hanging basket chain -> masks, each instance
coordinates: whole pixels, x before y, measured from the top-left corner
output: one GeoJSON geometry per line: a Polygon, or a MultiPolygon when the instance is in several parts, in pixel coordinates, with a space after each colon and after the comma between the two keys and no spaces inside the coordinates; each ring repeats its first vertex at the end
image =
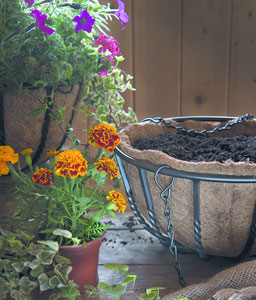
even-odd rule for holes
{"type": "Polygon", "coordinates": [[[178,275],[178,280],[182,287],[184,287],[187,285],[183,277],[182,271],[181,269],[181,265],[178,260],[178,251],[174,238],[174,230],[172,224],[172,213],[171,208],[169,204],[169,200],[171,196],[171,189],[174,182],[174,177],[172,177],[172,179],[169,185],[164,188],[159,184],[157,177],[161,170],[165,168],[171,168],[168,166],[162,166],[155,172],[154,179],[156,184],[161,191],[160,196],[160,197],[164,202],[165,207],[164,210],[164,215],[166,219],[168,225],[167,226],[167,234],[170,240],[169,250],[171,253],[173,257],[173,266],[176,271],[177,271],[178,275]]]}
{"type": "Polygon", "coordinates": [[[231,123],[227,122],[224,127],[216,127],[211,130],[203,130],[199,131],[192,129],[186,129],[181,126],[176,126],[171,123],[167,122],[165,119],[161,118],[150,119],[146,119],[143,121],[151,121],[157,124],[162,123],[164,123],[168,128],[175,129],[177,133],[185,134],[193,136],[198,135],[205,135],[217,133],[224,130],[229,130],[234,126],[245,122],[254,118],[254,116],[250,114],[245,114],[245,115],[238,117],[236,121],[231,123]]]}

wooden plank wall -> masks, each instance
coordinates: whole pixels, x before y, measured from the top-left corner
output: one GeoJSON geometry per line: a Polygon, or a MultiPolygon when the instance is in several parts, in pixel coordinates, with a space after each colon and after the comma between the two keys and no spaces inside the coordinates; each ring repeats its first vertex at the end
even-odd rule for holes
{"type": "MultiPolygon", "coordinates": [[[[119,41],[121,50],[126,60],[119,65],[127,72],[134,76],[133,84],[137,91],[125,93],[126,105],[132,107],[137,114],[139,120],[149,117],[164,117],[192,115],[222,115],[237,116],[249,113],[256,115],[256,0],[125,0],[126,10],[130,17],[130,21],[123,30],[120,22],[115,19],[111,24],[111,34],[119,41]]],[[[82,115],[77,125],[80,129],[86,127],[86,123],[81,123],[82,115]]],[[[116,9],[117,5],[115,0],[110,0],[112,7],[116,9]]],[[[109,2],[109,0],[100,0],[104,3],[109,2]]]]}
{"type": "MultiPolygon", "coordinates": [[[[146,117],[196,115],[232,115],[237,116],[246,113],[256,114],[256,0],[125,0],[130,21],[125,30],[121,30],[121,25],[117,22],[112,26],[113,34],[120,43],[120,47],[126,58],[123,68],[134,76],[134,85],[136,92],[126,94],[127,103],[134,108],[140,120],[146,117]]],[[[117,6],[114,0],[112,0],[113,6],[117,6]]]]}

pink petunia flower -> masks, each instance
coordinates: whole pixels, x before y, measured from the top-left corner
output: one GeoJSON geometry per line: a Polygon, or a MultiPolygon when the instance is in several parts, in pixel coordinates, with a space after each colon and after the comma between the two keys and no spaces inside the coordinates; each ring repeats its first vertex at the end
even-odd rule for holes
{"type": "Polygon", "coordinates": [[[101,46],[99,50],[99,53],[104,53],[107,51],[109,51],[110,52],[112,56],[108,55],[105,57],[108,58],[112,62],[116,55],[120,55],[122,54],[120,51],[118,42],[116,41],[114,37],[107,35],[103,35],[100,33],[99,32],[99,37],[95,42],[95,44],[101,46]]]}

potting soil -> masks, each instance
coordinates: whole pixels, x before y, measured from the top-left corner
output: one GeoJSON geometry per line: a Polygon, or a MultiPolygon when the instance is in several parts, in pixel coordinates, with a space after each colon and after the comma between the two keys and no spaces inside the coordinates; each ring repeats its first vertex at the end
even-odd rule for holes
{"type": "Polygon", "coordinates": [[[139,150],[158,150],[163,152],[174,158],[186,161],[195,162],[205,161],[210,162],[217,161],[222,163],[227,160],[231,160],[235,162],[239,162],[244,161],[254,163],[256,162],[256,136],[250,136],[242,135],[231,137],[225,137],[215,136],[199,135],[193,136],[181,134],[176,134],[168,133],[168,134],[156,136],[137,141],[133,145],[133,147],[139,150]]]}

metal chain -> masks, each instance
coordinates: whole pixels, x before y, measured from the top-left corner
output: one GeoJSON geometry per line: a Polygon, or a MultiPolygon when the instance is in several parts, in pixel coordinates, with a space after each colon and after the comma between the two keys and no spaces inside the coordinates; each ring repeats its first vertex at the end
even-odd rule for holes
{"type": "Polygon", "coordinates": [[[145,120],[149,120],[155,123],[163,123],[167,126],[166,127],[174,129],[179,133],[181,133],[191,135],[193,136],[198,135],[210,134],[217,133],[224,130],[229,130],[235,125],[243,123],[246,121],[251,120],[255,117],[254,116],[249,114],[245,114],[245,115],[238,117],[236,121],[231,123],[226,123],[225,126],[221,127],[216,127],[213,129],[208,131],[206,130],[199,131],[192,129],[186,129],[181,126],[176,126],[164,120],[163,118],[147,119],[145,120]]]}
{"type": "Polygon", "coordinates": [[[157,179],[157,177],[161,170],[165,168],[171,168],[168,166],[162,166],[155,172],[154,179],[156,184],[161,191],[160,196],[161,198],[164,202],[165,206],[164,211],[164,215],[166,219],[168,225],[167,226],[167,234],[170,240],[169,250],[171,253],[173,257],[173,266],[176,271],[177,271],[178,275],[178,280],[182,287],[184,287],[187,285],[183,277],[182,271],[181,269],[181,265],[178,260],[178,250],[176,244],[175,246],[174,234],[174,230],[172,224],[172,213],[171,208],[169,204],[169,200],[171,196],[171,189],[174,182],[174,177],[172,177],[172,179],[169,185],[165,188],[162,187],[159,183],[157,179]]]}

